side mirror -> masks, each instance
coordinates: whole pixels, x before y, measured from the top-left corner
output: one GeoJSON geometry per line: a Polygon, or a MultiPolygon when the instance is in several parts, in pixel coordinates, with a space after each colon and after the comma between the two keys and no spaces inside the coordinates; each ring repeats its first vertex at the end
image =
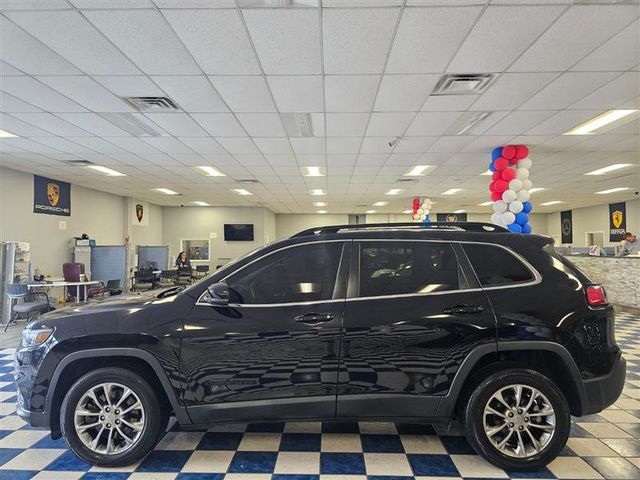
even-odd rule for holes
{"type": "Polygon", "coordinates": [[[229,288],[227,284],[222,282],[218,282],[220,283],[215,283],[209,286],[207,290],[209,295],[208,302],[213,305],[217,305],[224,306],[228,305],[229,301],[229,288]]]}

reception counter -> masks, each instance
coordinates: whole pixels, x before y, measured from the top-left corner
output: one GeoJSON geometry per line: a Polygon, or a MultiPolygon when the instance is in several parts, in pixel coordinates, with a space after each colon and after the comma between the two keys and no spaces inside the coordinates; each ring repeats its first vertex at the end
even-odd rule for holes
{"type": "Polygon", "coordinates": [[[640,256],[614,257],[574,256],[569,255],[568,258],[593,281],[601,284],[605,287],[609,300],[616,305],[640,308],[640,256]]]}

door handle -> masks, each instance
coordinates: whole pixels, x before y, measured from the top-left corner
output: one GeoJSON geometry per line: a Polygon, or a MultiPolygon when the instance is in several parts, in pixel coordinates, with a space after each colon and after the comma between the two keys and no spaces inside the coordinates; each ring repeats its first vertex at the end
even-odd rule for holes
{"type": "Polygon", "coordinates": [[[331,322],[334,318],[333,314],[319,313],[310,313],[301,315],[295,317],[295,321],[298,323],[303,323],[309,325],[318,325],[324,323],[331,322]]]}
{"type": "Polygon", "coordinates": [[[457,305],[448,307],[443,310],[443,313],[448,314],[471,314],[480,313],[484,311],[484,307],[477,305],[457,305]]]}

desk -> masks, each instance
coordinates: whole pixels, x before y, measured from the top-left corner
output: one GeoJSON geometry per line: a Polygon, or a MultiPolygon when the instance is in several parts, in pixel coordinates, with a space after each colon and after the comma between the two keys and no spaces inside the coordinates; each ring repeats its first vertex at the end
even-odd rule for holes
{"type": "MultiPolygon", "coordinates": [[[[87,292],[87,287],[90,285],[94,285],[102,283],[98,281],[70,282],[63,281],[61,282],[56,281],[51,283],[31,283],[27,284],[28,289],[37,288],[50,288],[63,287],[61,288],[70,287],[82,287],[83,291],[83,296],[86,300],[87,292]]],[[[63,305],[66,306],[66,291],[63,297],[63,305]]],[[[78,293],[75,297],[77,305],[79,302],[80,295],[78,293]]]]}

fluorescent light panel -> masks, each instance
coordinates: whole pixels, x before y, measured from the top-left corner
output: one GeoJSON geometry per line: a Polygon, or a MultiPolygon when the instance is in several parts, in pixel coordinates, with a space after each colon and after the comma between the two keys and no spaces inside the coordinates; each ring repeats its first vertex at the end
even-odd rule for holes
{"type": "Polygon", "coordinates": [[[156,188],[152,190],[168,195],[179,195],[179,193],[174,191],[167,188],[156,188]]]}
{"type": "Polygon", "coordinates": [[[327,202],[314,202],[313,205],[317,207],[326,207],[328,205],[327,202]]]}
{"type": "MultiPolygon", "coordinates": [[[[616,122],[639,111],[637,110],[611,110],[599,115],[588,121],[563,134],[564,135],[585,135],[594,134],[594,131],[602,128],[612,123],[616,122]]],[[[620,123],[626,123],[625,121],[620,123]]]]}
{"type": "Polygon", "coordinates": [[[561,201],[557,201],[551,201],[539,204],[542,206],[549,206],[564,203],[561,201]]]}
{"type": "Polygon", "coordinates": [[[595,193],[598,194],[608,194],[615,193],[623,191],[629,190],[629,187],[616,187],[618,188],[613,188],[597,192],[595,193]]]}
{"type": "Polygon", "coordinates": [[[14,138],[19,136],[10,132],[0,129],[0,138],[14,138]]]}
{"type": "Polygon", "coordinates": [[[206,202],[202,201],[193,201],[192,203],[198,206],[209,206],[211,205],[206,202]]]}
{"type": "Polygon", "coordinates": [[[491,201],[488,201],[478,204],[480,206],[488,206],[493,204],[495,202],[491,201]]]}
{"type": "Polygon", "coordinates": [[[322,196],[326,195],[326,191],[322,189],[312,189],[311,191],[310,189],[310,194],[314,196],[322,196]]]}
{"type": "Polygon", "coordinates": [[[403,175],[406,176],[421,176],[426,175],[426,171],[432,167],[429,165],[417,165],[412,167],[403,175]]]}
{"type": "Polygon", "coordinates": [[[376,210],[368,210],[364,212],[367,214],[372,214],[376,213],[376,210]]]}
{"type": "Polygon", "coordinates": [[[412,209],[408,209],[406,210],[405,210],[401,213],[406,214],[413,214],[413,210],[412,209]]]}
{"type": "Polygon", "coordinates": [[[631,166],[631,164],[613,164],[606,167],[601,168],[587,173],[584,175],[604,175],[611,172],[624,168],[631,166]]]}
{"type": "Polygon", "coordinates": [[[403,190],[398,188],[393,188],[389,190],[384,194],[387,195],[396,195],[400,194],[403,190]]]}
{"type": "Polygon", "coordinates": [[[380,207],[386,206],[389,203],[387,202],[382,201],[378,201],[373,203],[373,206],[380,207]]]}
{"type": "Polygon", "coordinates": [[[126,176],[126,175],[122,173],[117,171],[103,166],[95,165],[91,165],[86,167],[88,168],[104,174],[108,176],[126,176]]]}
{"type": "Polygon", "coordinates": [[[326,214],[327,212],[327,210],[318,210],[317,213],[320,214],[326,214]]]}
{"type": "Polygon", "coordinates": [[[457,193],[461,191],[463,189],[455,188],[451,188],[453,189],[449,189],[444,192],[442,192],[442,195],[452,195],[457,193]]]}
{"type": "Polygon", "coordinates": [[[325,176],[325,174],[322,168],[318,166],[303,166],[305,167],[300,167],[302,168],[303,176],[310,177],[320,177],[325,176]]]}
{"type": "Polygon", "coordinates": [[[241,195],[245,196],[254,195],[249,191],[248,190],[241,188],[237,188],[239,189],[233,189],[231,190],[241,195]]]}
{"type": "Polygon", "coordinates": [[[460,213],[464,213],[467,211],[463,209],[457,209],[459,210],[455,210],[451,213],[462,214],[460,213]]]}
{"type": "Polygon", "coordinates": [[[545,190],[545,188],[541,187],[534,187],[529,190],[530,195],[531,194],[545,190]]]}
{"type": "Polygon", "coordinates": [[[200,169],[203,172],[208,176],[221,177],[226,175],[215,168],[211,166],[198,166],[194,168],[200,169]]]}

